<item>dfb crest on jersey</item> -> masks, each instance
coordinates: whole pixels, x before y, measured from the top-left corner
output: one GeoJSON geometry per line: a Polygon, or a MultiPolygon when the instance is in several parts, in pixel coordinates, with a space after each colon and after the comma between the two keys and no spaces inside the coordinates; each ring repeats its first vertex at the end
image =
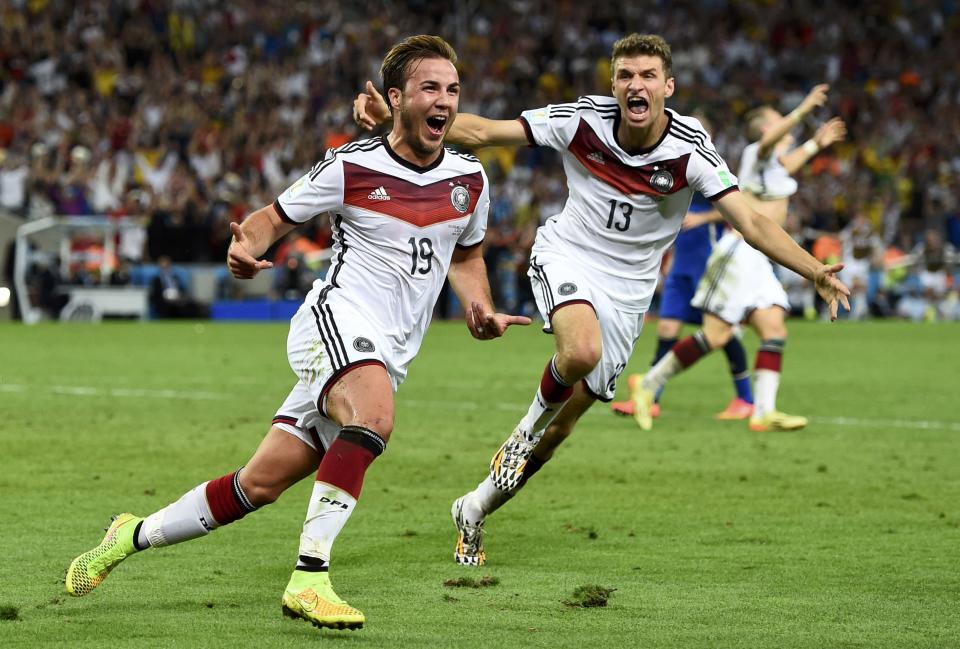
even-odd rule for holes
{"type": "Polygon", "coordinates": [[[375,347],[373,343],[368,339],[364,337],[356,337],[353,343],[353,346],[357,351],[365,353],[370,353],[375,351],[375,347]]]}
{"type": "Polygon", "coordinates": [[[674,179],[671,173],[665,169],[660,169],[651,174],[650,183],[653,188],[662,193],[668,193],[672,188],[674,183],[674,179]]]}
{"type": "Polygon", "coordinates": [[[558,293],[562,296],[567,296],[572,294],[576,292],[577,288],[576,284],[568,282],[560,285],[558,289],[558,293]]]}
{"type": "Polygon", "coordinates": [[[468,190],[465,187],[458,185],[453,188],[450,198],[453,206],[459,213],[466,213],[469,207],[470,197],[468,190]]]}

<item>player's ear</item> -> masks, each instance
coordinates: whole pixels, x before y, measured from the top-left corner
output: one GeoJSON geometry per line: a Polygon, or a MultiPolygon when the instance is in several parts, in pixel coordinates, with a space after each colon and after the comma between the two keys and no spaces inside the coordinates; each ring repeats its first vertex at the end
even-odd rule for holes
{"type": "Polygon", "coordinates": [[[396,112],[400,110],[401,105],[402,91],[398,88],[388,88],[388,101],[391,108],[391,112],[396,112]]]}
{"type": "Polygon", "coordinates": [[[666,80],[665,87],[665,97],[671,97],[674,93],[675,87],[674,83],[674,79],[675,78],[671,77],[666,80]]]}

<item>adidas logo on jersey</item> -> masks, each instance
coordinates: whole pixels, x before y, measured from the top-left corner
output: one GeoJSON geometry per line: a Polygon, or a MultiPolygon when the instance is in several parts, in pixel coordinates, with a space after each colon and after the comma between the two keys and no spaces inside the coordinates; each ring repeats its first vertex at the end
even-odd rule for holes
{"type": "Polygon", "coordinates": [[[595,151],[587,154],[587,158],[592,161],[596,163],[601,165],[605,165],[604,155],[599,151],[595,151]]]}
{"type": "Polygon", "coordinates": [[[391,199],[391,198],[383,186],[380,186],[372,191],[368,196],[368,199],[373,200],[380,200],[387,201],[391,199]]]}

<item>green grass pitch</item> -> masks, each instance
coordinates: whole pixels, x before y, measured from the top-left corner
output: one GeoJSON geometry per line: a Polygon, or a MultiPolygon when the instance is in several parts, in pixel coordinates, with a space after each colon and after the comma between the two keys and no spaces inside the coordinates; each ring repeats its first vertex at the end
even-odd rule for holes
{"type": "MultiPolygon", "coordinates": [[[[960,646],[960,327],[895,323],[792,324],[779,403],[784,410],[811,416],[810,428],[795,434],[750,434],[743,423],[718,423],[710,418],[731,396],[721,354],[673,382],[664,399],[664,415],[647,434],[598,404],[551,463],[487,523],[488,566],[473,571],[454,565],[450,502],[481,479],[489,458],[525,409],[553,345],[536,327],[512,329],[503,341],[473,342],[462,323],[435,323],[398,396],[396,429],[387,451],[368,472],[360,507],[334,546],[332,579],[340,594],[367,614],[367,627],[357,632],[322,631],[281,617],[279,597],[294,562],[310,481],[295,486],[278,503],[204,539],[135,556],[119,567],[99,590],[80,600],[65,597],[60,580],[72,557],[98,542],[111,514],[128,510],[145,516],[202,481],[231,471],[248,459],[294,380],[284,354],[285,325],[143,324],[116,323],[97,326],[0,326],[0,647],[282,647],[332,645],[343,647],[931,647],[960,646]],[[583,584],[613,589],[607,608],[575,608],[563,604],[583,584]],[[449,588],[444,581],[492,576],[486,588],[449,588]]],[[[655,333],[649,324],[628,371],[641,371],[650,359],[655,333]]]]}

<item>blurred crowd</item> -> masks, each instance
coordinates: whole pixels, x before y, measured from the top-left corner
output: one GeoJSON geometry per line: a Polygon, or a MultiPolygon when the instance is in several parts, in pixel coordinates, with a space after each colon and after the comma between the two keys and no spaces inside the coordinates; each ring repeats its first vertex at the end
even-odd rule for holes
{"type": "MultiPolygon", "coordinates": [[[[229,223],[266,204],[330,149],[360,135],[351,120],[351,101],[367,79],[376,80],[380,59],[392,43],[411,33],[440,33],[457,47],[464,89],[461,110],[510,119],[526,108],[610,91],[609,51],[616,38],[633,31],[660,33],[672,44],[677,92],[667,105],[682,112],[703,111],[714,125],[716,144],[735,170],[745,143],[743,113],[764,102],[788,113],[816,82],[831,84],[831,102],[795,133],[801,141],[829,116],[839,115],[848,123],[849,141],[819,155],[802,175],[789,225],[796,238],[821,258],[855,262],[860,316],[887,314],[922,319],[958,317],[955,249],[960,246],[960,5],[950,0],[884,0],[856,3],[738,1],[587,3],[564,0],[431,1],[317,0],[290,3],[274,0],[6,0],[0,8],[0,208],[28,219],[51,215],[102,215],[143,218],[145,237],[121,247],[119,263],[221,262],[229,241],[229,223]]],[[[494,187],[486,255],[497,302],[504,310],[532,311],[525,262],[536,226],[563,206],[566,188],[558,157],[550,151],[493,149],[480,152],[494,187]]],[[[277,295],[303,288],[330,239],[329,224],[321,217],[277,250],[277,295]]],[[[817,309],[800,298],[800,309],[817,309]]]]}

